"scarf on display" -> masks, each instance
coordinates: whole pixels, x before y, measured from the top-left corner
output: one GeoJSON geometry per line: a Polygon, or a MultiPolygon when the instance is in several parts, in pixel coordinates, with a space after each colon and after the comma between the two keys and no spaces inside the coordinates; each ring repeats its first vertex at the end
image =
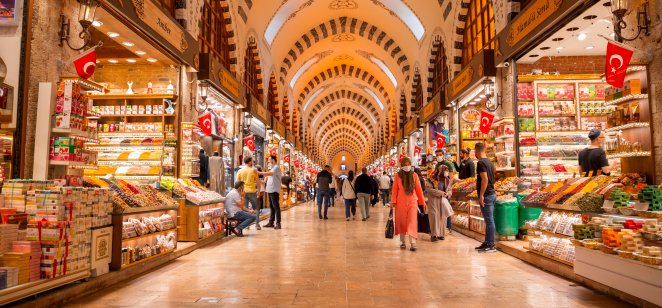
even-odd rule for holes
{"type": "Polygon", "coordinates": [[[414,180],[413,176],[414,174],[413,170],[409,172],[405,172],[404,170],[399,170],[398,174],[402,182],[403,187],[407,195],[411,195],[413,193],[414,187],[414,180]]]}

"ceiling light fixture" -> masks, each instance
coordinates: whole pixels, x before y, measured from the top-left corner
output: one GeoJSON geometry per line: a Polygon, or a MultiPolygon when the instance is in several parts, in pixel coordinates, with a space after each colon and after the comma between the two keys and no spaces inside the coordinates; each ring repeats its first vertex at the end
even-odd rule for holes
{"type": "Polygon", "coordinates": [[[115,38],[120,36],[120,34],[115,32],[108,32],[107,35],[111,38],[115,38]]]}
{"type": "Polygon", "coordinates": [[[95,27],[99,27],[103,25],[104,24],[100,21],[97,20],[93,21],[92,25],[95,27]]]}
{"type": "Polygon", "coordinates": [[[144,51],[136,51],[134,52],[138,55],[144,55],[147,53],[144,51]]]}
{"type": "Polygon", "coordinates": [[[595,49],[594,48],[594,46],[588,46],[584,48],[587,50],[595,49]]]}
{"type": "Polygon", "coordinates": [[[557,47],[556,46],[556,50],[560,50],[559,51],[563,49],[565,49],[561,46],[557,47]]]}
{"type": "Polygon", "coordinates": [[[134,59],[127,59],[126,61],[130,63],[135,63],[138,61],[134,59]]]}
{"type": "Polygon", "coordinates": [[[118,60],[113,59],[109,59],[108,62],[111,63],[115,64],[118,63],[118,60]]]}
{"type": "Polygon", "coordinates": [[[148,58],[147,61],[151,63],[154,63],[158,61],[157,59],[152,58],[148,58]]]}
{"type": "Polygon", "coordinates": [[[578,36],[578,40],[582,41],[586,39],[587,37],[588,36],[584,33],[580,33],[578,36]]]}
{"type": "Polygon", "coordinates": [[[136,45],[135,44],[130,42],[124,42],[121,44],[128,47],[132,47],[136,45]]]}

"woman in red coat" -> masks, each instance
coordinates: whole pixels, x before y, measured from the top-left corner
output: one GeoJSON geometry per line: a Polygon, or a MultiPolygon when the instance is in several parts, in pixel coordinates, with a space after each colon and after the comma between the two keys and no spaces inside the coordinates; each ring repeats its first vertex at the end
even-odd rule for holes
{"type": "Polygon", "coordinates": [[[427,210],[425,199],[421,188],[421,184],[418,178],[415,174],[411,165],[411,160],[406,157],[400,161],[401,167],[395,177],[392,189],[391,207],[395,209],[395,235],[400,235],[401,249],[406,249],[405,238],[408,234],[411,247],[410,248],[411,251],[416,251],[417,227],[417,217],[418,205],[422,204],[425,210],[427,210]]]}

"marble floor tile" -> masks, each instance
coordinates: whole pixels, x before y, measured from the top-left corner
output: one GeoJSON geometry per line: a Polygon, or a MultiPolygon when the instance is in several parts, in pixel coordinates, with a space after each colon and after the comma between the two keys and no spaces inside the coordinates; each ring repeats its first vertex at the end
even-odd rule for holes
{"type": "Polygon", "coordinates": [[[318,220],[315,207],[309,202],[283,213],[283,230],[266,229],[245,231],[246,237],[204,247],[137,278],[112,286],[68,304],[68,307],[286,307],[294,306],[309,307],[575,307],[623,307],[627,305],[617,300],[538,269],[503,253],[479,254],[472,249],[478,243],[457,233],[447,236],[446,240],[433,243],[424,234],[418,239],[418,252],[400,251],[398,241],[384,239],[383,230],[389,210],[379,207],[371,208],[371,219],[367,221],[345,221],[340,199],[335,207],[329,209],[329,220],[318,220]],[[217,304],[194,303],[200,297],[215,297],[221,299],[217,304]]]}

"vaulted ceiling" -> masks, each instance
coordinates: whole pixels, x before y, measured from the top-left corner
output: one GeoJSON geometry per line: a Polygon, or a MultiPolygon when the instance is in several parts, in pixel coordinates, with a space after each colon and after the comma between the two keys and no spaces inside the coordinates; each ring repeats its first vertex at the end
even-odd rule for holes
{"type": "Polygon", "coordinates": [[[420,64],[425,72],[420,74],[427,79],[428,58],[420,56],[425,42],[429,42],[433,32],[442,25],[442,1],[394,0],[299,0],[259,1],[253,0],[248,23],[254,36],[269,55],[273,64],[272,71],[279,82],[280,92],[290,97],[291,110],[299,116],[300,137],[317,155],[323,161],[332,161],[334,156],[345,151],[354,156],[359,165],[369,163],[381,146],[394,110],[399,110],[401,92],[410,90],[416,65],[420,64]]]}

